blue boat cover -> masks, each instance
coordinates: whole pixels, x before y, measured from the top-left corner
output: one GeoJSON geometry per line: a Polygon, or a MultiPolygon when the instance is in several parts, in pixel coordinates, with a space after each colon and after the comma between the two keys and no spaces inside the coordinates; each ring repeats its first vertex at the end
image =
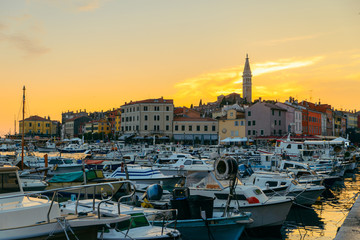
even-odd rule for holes
{"type": "MultiPolygon", "coordinates": [[[[54,175],[48,182],[58,183],[69,182],[82,182],[84,181],[83,176],[83,171],[76,171],[78,172],[73,172],[58,174],[54,175]]],[[[87,180],[91,180],[97,178],[97,175],[95,171],[92,171],[86,170],[86,176],[87,180]]]]}

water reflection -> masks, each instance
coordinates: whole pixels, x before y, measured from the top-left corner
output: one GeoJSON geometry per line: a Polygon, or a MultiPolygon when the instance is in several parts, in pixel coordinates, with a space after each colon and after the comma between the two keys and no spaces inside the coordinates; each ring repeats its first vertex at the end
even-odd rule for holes
{"type": "MultiPolygon", "coordinates": [[[[255,237],[248,232],[242,235],[241,239],[244,240],[284,240],[290,239],[292,240],[301,239],[316,240],[321,239],[332,240],[336,235],[338,229],[342,224],[356,199],[357,194],[359,194],[360,186],[360,178],[359,169],[354,173],[346,173],[342,181],[337,181],[332,187],[330,191],[326,192],[319,203],[309,207],[292,207],[286,220],[281,229],[270,229],[270,231],[260,234],[260,236],[255,237]]],[[[84,158],[84,154],[62,154],[62,157],[67,158],[74,158],[78,160],[84,158]]],[[[57,153],[49,153],[48,157],[54,157],[60,155],[57,153]]],[[[44,157],[44,153],[36,153],[37,156],[44,157]]],[[[0,153],[0,155],[6,155],[6,153],[0,153]]]]}
{"type": "Polygon", "coordinates": [[[301,240],[304,239],[313,240],[324,239],[329,240],[335,237],[338,229],[342,224],[355,201],[360,189],[360,176],[357,169],[356,173],[347,173],[342,180],[335,183],[329,192],[325,193],[320,202],[309,207],[300,207],[296,206],[292,207],[285,222],[280,230],[279,235],[273,234],[277,229],[270,230],[270,233],[262,233],[261,236],[257,235],[256,237],[248,233],[241,237],[241,240],[258,240],[262,239],[267,240],[272,240],[289,239],[293,240],[297,239],[301,240]]]}

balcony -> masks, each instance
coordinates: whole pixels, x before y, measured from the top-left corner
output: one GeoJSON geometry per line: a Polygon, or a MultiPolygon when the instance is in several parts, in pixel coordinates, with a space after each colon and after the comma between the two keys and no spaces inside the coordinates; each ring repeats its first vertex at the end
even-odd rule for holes
{"type": "Polygon", "coordinates": [[[149,131],[151,135],[158,134],[164,134],[164,131],[160,130],[152,130],[150,131],[149,131]]]}

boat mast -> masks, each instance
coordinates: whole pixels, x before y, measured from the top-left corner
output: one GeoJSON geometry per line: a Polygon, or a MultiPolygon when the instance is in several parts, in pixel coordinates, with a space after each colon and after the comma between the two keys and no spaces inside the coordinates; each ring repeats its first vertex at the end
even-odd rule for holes
{"type": "Polygon", "coordinates": [[[23,101],[22,118],[22,144],[21,161],[21,170],[23,170],[24,166],[24,137],[25,129],[24,131],[25,125],[24,119],[25,111],[25,86],[23,86],[23,101]]]}

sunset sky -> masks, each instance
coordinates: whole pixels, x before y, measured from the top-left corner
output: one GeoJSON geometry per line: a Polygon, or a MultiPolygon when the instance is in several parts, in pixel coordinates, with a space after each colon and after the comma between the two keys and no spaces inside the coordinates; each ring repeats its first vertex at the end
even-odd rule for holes
{"type": "Polygon", "coordinates": [[[204,103],[215,101],[217,95],[235,92],[242,94],[242,73],[247,52],[253,74],[253,99],[261,98],[283,101],[292,96],[300,100],[327,103],[339,109],[360,110],[360,0],[306,0],[300,1],[278,0],[59,0],[0,0],[0,136],[14,131],[14,121],[21,120],[22,87],[26,85],[26,118],[33,115],[50,116],[52,120],[61,120],[61,113],[70,110],[104,111],[121,106],[126,101],[161,97],[174,99],[175,106],[198,105],[200,98],[204,103]]]}

